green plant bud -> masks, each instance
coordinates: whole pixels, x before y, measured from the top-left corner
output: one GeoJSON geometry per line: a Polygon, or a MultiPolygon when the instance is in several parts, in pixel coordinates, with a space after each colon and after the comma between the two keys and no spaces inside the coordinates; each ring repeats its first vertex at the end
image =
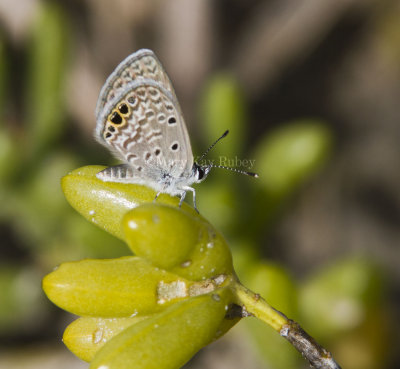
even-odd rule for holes
{"type": "MultiPolygon", "coordinates": [[[[123,231],[121,226],[123,217],[126,212],[144,203],[153,201],[156,195],[155,191],[145,186],[112,182],[105,182],[97,179],[96,174],[106,168],[103,166],[87,166],[75,170],[62,178],[62,188],[67,199],[72,206],[87,219],[120,239],[124,239],[123,231]]],[[[178,205],[179,199],[162,193],[157,199],[158,202],[174,205],[178,205]]],[[[189,212],[195,213],[187,204],[183,204],[182,208],[189,212]]]]}
{"type": "Polygon", "coordinates": [[[134,254],[145,258],[161,268],[168,269],[185,261],[191,251],[200,240],[200,230],[205,227],[201,222],[178,208],[170,206],[148,203],[140,206],[128,212],[124,218],[123,222],[126,241],[134,254]]]}
{"type": "Polygon", "coordinates": [[[226,307],[231,298],[230,291],[222,289],[209,294],[189,299],[173,305],[164,311],[138,323],[126,329],[107,343],[95,356],[90,366],[91,369],[107,368],[112,369],[174,369],[179,368],[185,363],[200,349],[213,340],[226,312],[226,307]]]}
{"type": "Polygon", "coordinates": [[[284,195],[291,192],[294,189],[305,179],[319,169],[324,162],[331,146],[332,137],[329,129],[318,121],[308,120],[293,123],[268,134],[261,142],[258,147],[255,154],[260,183],[273,195],[284,195]]]}
{"type": "Polygon", "coordinates": [[[136,317],[118,318],[106,318],[84,317],[77,319],[68,326],[65,331],[63,337],[63,341],[70,351],[74,353],[76,356],[85,361],[90,362],[98,350],[102,347],[112,338],[128,327],[141,321],[148,318],[148,316],[134,316],[136,317]]]}
{"type": "Polygon", "coordinates": [[[123,317],[154,313],[163,309],[170,304],[188,296],[192,284],[183,278],[158,268],[141,258],[132,256],[115,259],[101,260],[86,260],[61,264],[58,268],[43,279],[43,288],[49,299],[58,306],[76,315],[104,317],[123,317]]]}
{"type": "Polygon", "coordinates": [[[210,224],[197,215],[192,215],[176,207],[157,204],[145,204],[129,212],[124,219],[124,227],[127,243],[135,254],[146,258],[159,267],[167,269],[179,275],[192,280],[203,280],[222,274],[230,276],[233,272],[231,253],[225,241],[210,224]]]}

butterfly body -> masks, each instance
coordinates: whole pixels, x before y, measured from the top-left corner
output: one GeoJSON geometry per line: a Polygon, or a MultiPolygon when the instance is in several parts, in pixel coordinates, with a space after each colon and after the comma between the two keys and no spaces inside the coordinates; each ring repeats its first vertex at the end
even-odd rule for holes
{"type": "Polygon", "coordinates": [[[195,191],[190,185],[204,181],[211,167],[197,165],[194,161],[189,138],[181,110],[171,83],[162,66],[152,51],[143,49],[127,57],[114,71],[107,80],[100,93],[96,109],[97,123],[95,133],[96,139],[113,152],[116,157],[122,160],[124,164],[108,168],[98,173],[97,177],[104,181],[140,184],[153,188],[158,194],[165,193],[175,196],[180,196],[182,202],[187,191],[193,191],[195,209],[195,191]]]}

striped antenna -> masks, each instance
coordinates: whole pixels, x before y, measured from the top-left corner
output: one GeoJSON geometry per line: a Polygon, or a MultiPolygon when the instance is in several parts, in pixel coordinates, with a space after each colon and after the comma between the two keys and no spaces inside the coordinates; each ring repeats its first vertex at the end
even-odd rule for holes
{"type": "MultiPolygon", "coordinates": [[[[250,176],[257,178],[259,177],[258,174],[251,172],[246,171],[235,168],[227,167],[226,166],[210,164],[209,167],[226,169],[227,170],[250,176]]],[[[227,136],[229,132],[229,130],[227,130],[212,144],[200,158],[197,162],[200,162],[209,152],[219,141],[227,136]]]]}
{"type": "Polygon", "coordinates": [[[251,172],[246,171],[235,168],[228,167],[219,165],[215,165],[211,164],[210,167],[219,168],[220,168],[228,170],[242,174],[250,176],[257,178],[259,177],[257,173],[251,172]]]}
{"type": "Polygon", "coordinates": [[[197,162],[200,162],[209,152],[219,141],[227,136],[229,132],[229,130],[227,130],[208,148],[198,160],[197,162]]]}

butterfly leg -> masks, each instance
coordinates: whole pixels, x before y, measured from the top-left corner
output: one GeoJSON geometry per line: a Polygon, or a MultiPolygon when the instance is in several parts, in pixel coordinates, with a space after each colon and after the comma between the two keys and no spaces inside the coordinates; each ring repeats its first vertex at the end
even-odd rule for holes
{"type": "Polygon", "coordinates": [[[157,199],[162,192],[160,190],[156,195],[153,201],[153,203],[156,202],[157,199]]]}
{"type": "Polygon", "coordinates": [[[183,191],[180,198],[179,207],[181,207],[186,195],[186,191],[183,191]]]}
{"type": "Polygon", "coordinates": [[[193,194],[193,202],[194,208],[198,214],[199,212],[196,205],[196,193],[194,188],[187,186],[189,187],[184,187],[183,189],[185,192],[183,196],[183,198],[186,194],[186,191],[191,191],[193,194]]]}

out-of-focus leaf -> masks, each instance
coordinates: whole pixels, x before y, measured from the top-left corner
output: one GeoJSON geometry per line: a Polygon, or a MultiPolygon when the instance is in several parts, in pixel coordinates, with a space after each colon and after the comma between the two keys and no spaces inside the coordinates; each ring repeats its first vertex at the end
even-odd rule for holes
{"type": "Polygon", "coordinates": [[[40,276],[35,270],[21,267],[0,265],[0,289],[1,293],[0,304],[0,332],[4,333],[20,331],[28,331],[30,327],[41,322],[43,311],[44,313],[44,302],[42,298],[42,293],[40,287],[40,276]]]}
{"type": "MultiPolygon", "coordinates": [[[[284,269],[275,264],[262,262],[254,262],[241,279],[251,290],[256,291],[274,307],[289,317],[295,320],[297,313],[297,293],[295,284],[284,269]]],[[[246,319],[245,324],[262,358],[274,368],[279,369],[294,369],[298,367],[299,359],[298,352],[286,341],[271,328],[261,321],[254,319],[246,319]]]]}
{"type": "Polygon", "coordinates": [[[68,51],[68,42],[67,38],[68,28],[66,16],[57,3],[46,2],[41,4],[39,16],[33,30],[32,34],[28,80],[26,121],[27,125],[27,148],[30,154],[36,154],[42,151],[60,135],[65,117],[64,104],[65,99],[64,92],[64,84],[68,51]]]}
{"type": "Polygon", "coordinates": [[[16,172],[21,156],[20,148],[18,148],[16,144],[15,139],[6,127],[2,127],[4,122],[0,122],[0,191],[6,187],[4,187],[10,180],[11,175],[16,172]]]}
{"type": "Polygon", "coordinates": [[[339,262],[317,273],[302,285],[299,296],[299,307],[306,327],[318,337],[328,337],[354,329],[363,324],[370,309],[375,309],[382,299],[383,290],[382,277],[378,268],[368,260],[354,259],[347,259],[339,262]]]}
{"type": "MultiPolygon", "coordinates": [[[[215,227],[223,232],[228,234],[232,232],[232,226],[238,218],[237,210],[242,199],[237,195],[236,187],[232,182],[232,180],[236,180],[237,173],[226,173],[224,170],[224,175],[220,180],[216,181],[208,180],[200,184],[196,189],[198,206],[200,213],[208,219],[215,227]]],[[[213,176],[218,169],[214,169],[210,175],[213,176]]]]}
{"type": "Polygon", "coordinates": [[[320,122],[311,120],[305,120],[292,123],[267,134],[267,136],[259,143],[255,153],[256,163],[256,167],[259,174],[259,183],[267,192],[269,196],[280,197],[289,194],[308,178],[318,170],[325,161],[332,145],[332,136],[330,130],[320,122]]]}
{"type": "Polygon", "coordinates": [[[4,127],[4,117],[3,112],[5,100],[5,93],[8,80],[7,75],[7,56],[5,51],[5,47],[3,39],[3,35],[1,31],[0,32],[0,127],[4,127]]]}
{"type": "Polygon", "coordinates": [[[387,348],[391,343],[392,337],[388,333],[392,324],[390,314],[382,299],[385,292],[382,273],[375,263],[364,259],[351,258],[337,262],[311,276],[300,289],[299,297],[299,305],[302,323],[310,334],[329,345],[340,363],[345,367],[351,369],[377,369],[385,367],[388,360],[387,348]]]}
{"type": "Polygon", "coordinates": [[[40,248],[46,248],[50,240],[55,237],[58,238],[61,234],[66,234],[63,221],[64,217],[71,215],[71,211],[66,202],[60,187],[60,177],[70,168],[76,165],[75,159],[71,154],[62,152],[54,152],[53,155],[42,162],[42,166],[38,168],[29,181],[25,181],[18,190],[12,214],[15,228],[21,233],[21,238],[26,240],[30,246],[40,248]]]}
{"type": "MultiPolygon", "coordinates": [[[[67,229],[66,232],[72,243],[79,245],[81,253],[79,259],[84,258],[110,258],[131,255],[130,251],[126,244],[119,239],[109,234],[93,224],[88,222],[75,212],[74,212],[68,220],[66,224],[67,229]]],[[[63,260],[60,260],[60,262],[68,261],[68,259],[64,256],[63,260]]]]}
{"type": "Polygon", "coordinates": [[[214,164],[225,165],[229,165],[228,160],[234,160],[237,156],[241,154],[243,146],[246,142],[245,113],[244,98],[240,90],[236,81],[230,76],[226,74],[218,74],[211,79],[205,89],[202,103],[201,114],[202,125],[206,137],[211,144],[227,130],[230,131],[229,135],[218,145],[213,150],[207,158],[208,159],[216,158],[214,164]]]}

